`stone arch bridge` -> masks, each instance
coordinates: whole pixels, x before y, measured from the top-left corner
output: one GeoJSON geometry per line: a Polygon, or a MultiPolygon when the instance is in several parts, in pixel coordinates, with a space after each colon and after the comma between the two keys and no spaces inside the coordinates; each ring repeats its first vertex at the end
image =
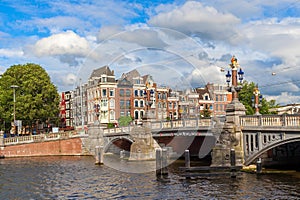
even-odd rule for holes
{"type": "MultiPolygon", "coordinates": [[[[240,116],[239,121],[242,132],[242,141],[244,161],[243,164],[248,165],[255,161],[256,159],[277,148],[276,156],[293,155],[300,159],[300,115],[258,115],[256,116],[240,116]]],[[[12,146],[49,141],[64,140],[69,139],[80,138],[85,149],[94,155],[95,146],[103,146],[105,151],[114,151],[118,152],[121,149],[128,149],[134,141],[132,134],[133,126],[109,129],[103,129],[99,126],[90,126],[87,134],[81,134],[74,132],[68,132],[45,135],[26,136],[10,138],[2,138],[0,141],[1,148],[12,146]],[[119,148],[113,149],[114,145],[119,148]]],[[[189,146],[186,147],[180,142],[185,141],[192,146],[202,148],[202,154],[209,153],[218,139],[218,135],[213,134],[213,130],[215,126],[215,120],[208,118],[206,119],[189,119],[174,121],[153,122],[149,123],[153,137],[159,144],[164,143],[172,143],[175,148],[189,148],[189,146]],[[209,145],[203,143],[207,138],[209,145]],[[204,149],[201,147],[207,145],[204,149]],[[173,138],[177,138],[176,142],[173,138]]],[[[220,120],[222,125],[222,120],[220,120]]]]}

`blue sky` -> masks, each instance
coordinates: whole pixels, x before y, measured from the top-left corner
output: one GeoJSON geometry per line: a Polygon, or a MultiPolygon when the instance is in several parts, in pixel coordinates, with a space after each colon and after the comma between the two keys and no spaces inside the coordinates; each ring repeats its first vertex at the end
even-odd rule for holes
{"type": "Polygon", "coordinates": [[[219,83],[225,83],[224,73],[220,72],[220,68],[227,68],[232,55],[236,56],[245,73],[245,79],[257,83],[260,87],[262,94],[269,99],[275,99],[279,104],[300,103],[300,34],[300,0],[267,0],[263,1],[251,0],[231,1],[233,0],[173,1],[157,1],[81,0],[54,0],[50,1],[42,0],[0,0],[0,74],[14,64],[37,63],[44,67],[59,91],[71,90],[77,85],[79,78],[86,82],[92,70],[107,65],[116,72],[117,79],[123,73],[137,68],[141,73],[151,73],[159,84],[166,85],[179,89],[183,86],[188,87],[200,87],[208,82],[219,83]]]}

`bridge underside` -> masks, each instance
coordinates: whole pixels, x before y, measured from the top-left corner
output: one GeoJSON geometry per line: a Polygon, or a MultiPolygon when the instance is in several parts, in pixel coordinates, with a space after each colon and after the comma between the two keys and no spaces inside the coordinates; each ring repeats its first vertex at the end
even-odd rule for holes
{"type": "Polygon", "coordinates": [[[269,150],[261,156],[263,161],[263,165],[266,167],[280,168],[291,169],[296,169],[300,170],[300,142],[293,142],[274,147],[273,149],[269,150]]]}
{"type": "Polygon", "coordinates": [[[108,153],[108,152],[110,153],[117,154],[119,155],[121,150],[127,151],[125,152],[130,152],[130,148],[132,143],[132,141],[125,139],[127,138],[121,138],[123,139],[118,139],[111,142],[105,152],[108,153]]]}
{"type": "MultiPolygon", "coordinates": [[[[185,150],[190,150],[190,155],[194,157],[203,158],[207,156],[210,156],[210,153],[212,149],[215,145],[216,140],[215,137],[211,136],[157,136],[159,137],[154,137],[154,138],[161,147],[167,147],[172,150],[172,152],[176,153],[177,156],[180,157],[183,155],[185,150]]],[[[107,153],[111,153],[119,155],[120,151],[124,150],[125,151],[127,155],[129,155],[130,149],[132,143],[133,142],[125,138],[120,138],[122,139],[117,139],[112,141],[107,147],[105,152],[107,153]]]]}

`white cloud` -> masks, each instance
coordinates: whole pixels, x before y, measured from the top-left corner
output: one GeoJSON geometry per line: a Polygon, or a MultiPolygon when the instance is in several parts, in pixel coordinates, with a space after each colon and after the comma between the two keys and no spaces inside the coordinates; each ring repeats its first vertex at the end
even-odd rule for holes
{"type": "Polygon", "coordinates": [[[203,38],[214,39],[218,40],[223,39],[230,40],[232,35],[237,35],[236,26],[241,22],[238,18],[233,15],[229,13],[224,13],[218,12],[215,8],[207,6],[203,6],[201,3],[193,1],[188,1],[183,5],[171,11],[167,12],[160,13],[149,20],[149,24],[160,27],[164,27],[174,29],[189,35],[196,35],[203,38]]]}
{"type": "Polygon", "coordinates": [[[17,49],[0,49],[0,57],[22,57],[24,54],[25,53],[21,50],[17,49]]]}
{"type": "Polygon", "coordinates": [[[298,103],[300,102],[300,96],[296,96],[291,93],[286,92],[282,92],[280,95],[272,96],[265,96],[265,98],[269,101],[271,100],[275,100],[277,104],[284,105],[298,103]]]}
{"type": "Polygon", "coordinates": [[[89,44],[88,43],[86,39],[77,35],[77,34],[72,31],[67,31],[62,33],[51,35],[50,37],[44,38],[36,42],[34,46],[30,47],[35,55],[39,57],[48,56],[59,57],[62,62],[65,63],[69,63],[73,65],[77,63],[76,59],[79,58],[85,57],[90,50],[89,44]]]}

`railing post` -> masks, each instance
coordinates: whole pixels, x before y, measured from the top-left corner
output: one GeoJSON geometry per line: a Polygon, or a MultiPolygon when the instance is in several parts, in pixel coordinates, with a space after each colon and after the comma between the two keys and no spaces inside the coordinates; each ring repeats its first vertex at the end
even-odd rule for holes
{"type": "Polygon", "coordinates": [[[263,125],[262,120],[262,116],[260,114],[258,117],[258,126],[262,126],[263,125]]]}
{"type": "Polygon", "coordinates": [[[167,164],[168,166],[167,157],[167,150],[168,149],[164,148],[162,150],[162,171],[161,173],[164,178],[166,178],[168,175],[168,171],[167,164]]]}
{"type": "Polygon", "coordinates": [[[230,169],[231,173],[231,178],[235,178],[236,176],[236,158],[235,149],[230,149],[230,157],[231,171],[230,169]]]}
{"type": "Polygon", "coordinates": [[[184,154],[185,160],[185,166],[186,168],[190,168],[190,154],[189,150],[185,150],[185,156],[184,154]]]}
{"type": "Polygon", "coordinates": [[[258,150],[261,150],[262,148],[262,136],[261,132],[258,132],[257,135],[258,135],[257,140],[258,138],[257,144],[258,142],[258,150]]]}
{"type": "Polygon", "coordinates": [[[104,155],[104,151],[103,146],[96,146],[95,148],[95,152],[96,160],[95,164],[100,165],[101,165],[105,162],[103,162],[104,155]]]}
{"type": "Polygon", "coordinates": [[[256,165],[256,173],[258,174],[262,173],[262,163],[261,158],[258,158],[256,165]]]}

